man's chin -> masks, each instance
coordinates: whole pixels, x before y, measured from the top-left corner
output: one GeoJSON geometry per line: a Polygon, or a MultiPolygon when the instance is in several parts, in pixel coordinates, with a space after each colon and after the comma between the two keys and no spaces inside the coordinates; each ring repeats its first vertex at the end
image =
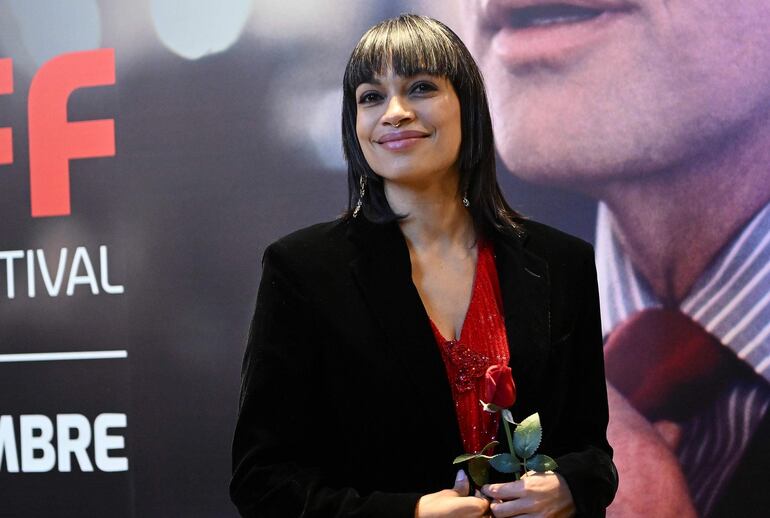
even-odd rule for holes
{"type": "Polygon", "coordinates": [[[614,186],[654,175],[662,167],[651,159],[631,154],[610,154],[592,153],[587,150],[579,153],[564,153],[564,146],[550,152],[528,153],[524,150],[509,149],[504,152],[499,151],[502,163],[511,174],[523,181],[547,187],[572,190],[594,197],[599,198],[614,186]]]}
{"type": "Polygon", "coordinates": [[[526,182],[548,187],[573,190],[592,195],[597,195],[600,187],[613,179],[612,172],[599,170],[598,168],[591,168],[589,163],[581,168],[568,162],[550,161],[540,161],[536,162],[515,160],[508,161],[502,160],[505,167],[509,173],[526,182]]]}

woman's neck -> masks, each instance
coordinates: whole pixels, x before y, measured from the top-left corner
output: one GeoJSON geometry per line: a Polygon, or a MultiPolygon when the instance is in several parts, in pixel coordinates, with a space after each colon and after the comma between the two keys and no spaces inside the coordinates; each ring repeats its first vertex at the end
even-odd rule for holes
{"type": "Polygon", "coordinates": [[[399,224],[409,246],[412,251],[441,250],[459,247],[470,249],[475,245],[476,235],[471,215],[462,204],[455,182],[434,182],[428,185],[418,187],[385,181],[385,194],[391,207],[395,213],[408,215],[399,224]]]}

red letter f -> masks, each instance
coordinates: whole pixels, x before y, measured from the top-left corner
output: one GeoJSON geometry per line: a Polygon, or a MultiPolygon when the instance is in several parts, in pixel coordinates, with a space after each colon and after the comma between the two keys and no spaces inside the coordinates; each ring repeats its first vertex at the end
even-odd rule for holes
{"type": "Polygon", "coordinates": [[[91,51],[69,53],[58,56],[45,63],[35,76],[30,87],[28,106],[29,116],[30,176],[31,208],[33,217],[70,215],[70,197],[69,159],[115,156],[114,119],[71,122],[67,120],[67,101],[73,91],[80,88],[115,84],[114,49],[99,49],[91,51]]]}

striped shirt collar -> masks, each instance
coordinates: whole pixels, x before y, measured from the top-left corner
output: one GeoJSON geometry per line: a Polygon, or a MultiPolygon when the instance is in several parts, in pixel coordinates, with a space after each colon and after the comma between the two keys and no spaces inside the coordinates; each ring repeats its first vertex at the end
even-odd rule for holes
{"type": "MultiPolygon", "coordinates": [[[[763,207],[749,222],[719,253],[696,282],[688,295],[680,305],[680,309],[721,341],[765,379],[770,381],[770,204],[763,207]]],[[[663,306],[645,280],[633,266],[628,255],[624,252],[613,232],[613,216],[605,204],[600,202],[597,223],[596,255],[603,333],[605,337],[620,323],[632,314],[645,309],[663,306]]]]}

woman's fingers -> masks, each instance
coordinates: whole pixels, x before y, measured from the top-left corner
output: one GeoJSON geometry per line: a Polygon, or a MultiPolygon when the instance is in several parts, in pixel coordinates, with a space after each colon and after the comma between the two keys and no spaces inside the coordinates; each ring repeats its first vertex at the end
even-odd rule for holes
{"type": "Polygon", "coordinates": [[[543,514],[556,517],[565,517],[574,515],[574,503],[566,481],[559,475],[553,472],[543,473],[530,472],[520,480],[501,484],[490,484],[482,487],[482,492],[494,499],[490,506],[493,517],[521,516],[529,516],[529,514],[543,514]]]}
{"type": "Polygon", "coordinates": [[[529,499],[524,498],[518,499],[501,502],[493,502],[490,506],[490,513],[496,518],[516,516],[520,516],[532,511],[532,503],[529,499]]]}
{"type": "Polygon", "coordinates": [[[470,491],[470,485],[466,475],[464,471],[461,468],[457,473],[453,489],[460,496],[468,496],[470,491]]]}
{"type": "Polygon", "coordinates": [[[422,496],[418,502],[415,512],[416,518],[478,518],[488,515],[489,508],[489,504],[487,500],[483,498],[478,498],[471,496],[459,496],[456,489],[448,489],[422,496]]]}
{"type": "Polygon", "coordinates": [[[525,497],[526,491],[524,481],[520,480],[506,483],[494,484],[485,484],[481,489],[484,494],[494,499],[507,500],[525,497]]]}

